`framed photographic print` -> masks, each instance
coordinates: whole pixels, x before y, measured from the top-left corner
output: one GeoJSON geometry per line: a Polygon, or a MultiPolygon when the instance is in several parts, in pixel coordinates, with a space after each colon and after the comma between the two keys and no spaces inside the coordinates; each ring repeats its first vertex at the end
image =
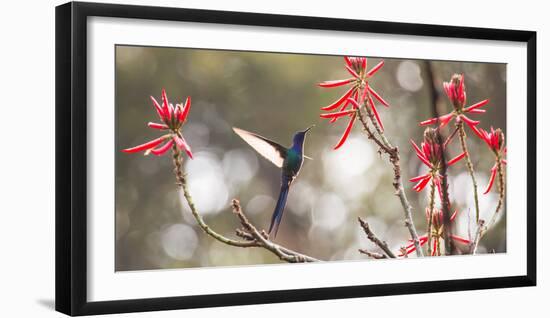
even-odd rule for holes
{"type": "Polygon", "coordinates": [[[70,2],[56,8],[56,309],[70,315],[82,315],[419,293],[536,285],[536,148],[536,32],[173,8],[70,2]]]}

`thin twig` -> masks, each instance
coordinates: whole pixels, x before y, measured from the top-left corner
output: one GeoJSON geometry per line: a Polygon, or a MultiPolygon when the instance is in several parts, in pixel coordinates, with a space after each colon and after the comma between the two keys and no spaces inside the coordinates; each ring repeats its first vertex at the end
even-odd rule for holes
{"type": "MultiPolygon", "coordinates": [[[[449,197],[447,171],[446,154],[443,140],[445,140],[442,135],[440,129],[437,129],[437,141],[441,150],[441,156],[440,161],[439,174],[441,177],[441,194],[442,196],[441,209],[443,213],[443,221],[444,227],[443,238],[445,242],[445,255],[449,255],[453,254],[455,250],[454,245],[454,241],[450,238],[452,234],[450,203],[449,197]]],[[[438,106],[439,94],[436,88],[432,66],[430,62],[426,60],[426,72],[428,79],[430,94],[433,116],[438,119],[437,126],[439,126],[439,115],[438,106]]],[[[440,248],[440,244],[438,244],[438,254],[440,248]]]]}
{"type": "Polygon", "coordinates": [[[435,205],[435,189],[436,187],[434,177],[432,177],[432,179],[430,183],[430,189],[428,219],[428,228],[427,232],[428,236],[428,254],[426,255],[432,255],[432,239],[433,213],[435,205]]]}
{"type": "Polygon", "coordinates": [[[470,247],[470,254],[476,254],[478,246],[480,242],[482,237],[486,234],[487,230],[491,228],[496,222],[496,220],[503,205],[505,196],[505,181],[501,158],[497,158],[498,187],[499,195],[499,199],[496,207],[492,217],[487,225],[485,225],[485,221],[480,219],[478,222],[478,226],[476,231],[476,235],[470,247]]]}
{"type": "MultiPolygon", "coordinates": [[[[377,137],[372,131],[369,126],[367,121],[364,117],[361,109],[359,109],[358,113],[360,121],[364,129],[367,133],[369,139],[373,139],[380,148],[382,152],[386,153],[389,157],[389,161],[393,165],[394,175],[393,185],[395,189],[395,193],[398,197],[403,208],[405,220],[405,225],[408,229],[415,247],[417,256],[422,258],[423,254],[418,237],[417,231],[412,218],[412,207],[409,202],[404,190],[401,174],[400,159],[399,151],[398,147],[394,147],[387,139],[378,124],[365,99],[362,105],[366,112],[370,122],[374,127],[377,133],[377,137]]],[[[371,98],[370,93],[367,89],[367,97],[371,98]]]]}
{"type": "Polygon", "coordinates": [[[451,134],[449,135],[445,141],[443,146],[446,148],[447,146],[452,140],[459,130],[458,126],[457,128],[456,126],[455,128],[451,134]]]}
{"type": "Polygon", "coordinates": [[[251,241],[244,241],[231,239],[224,236],[211,229],[206,223],[202,217],[197,211],[196,207],[190,194],[188,188],[185,175],[182,170],[181,158],[180,151],[174,143],[173,150],[173,162],[175,167],[174,172],[175,172],[177,181],[183,190],[184,196],[187,202],[192,214],[200,227],[202,228],[205,233],[211,236],[217,240],[225,244],[238,247],[251,247],[258,246],[257,242],[251,241]]]}
{"type": "Polygon", "coordinates": [[[470,253],[474,255],[477,253],[477,249],[480,241],[486,228],[485,226],[485,222],[482,218],[478,221],[478,225],[474,239],[470,248],[470,253]]]}
{"type": "Polygon", "coordinates": [[[237,235],[245,240],[237,240],[226,237],[210,228],[198,212],[188,189],[186,175],[182,172],[181,153],[175,144],[173,147],[173,162],[175,167],[174,171],[176,176],[177,181],[183,191],[184,196],[192,213],[200,228],[207,234],[218,241],[228,245],[245,248],[250,247],[258,247],[266,249],[274,254],[284,261],[293,263],[306,262],[317,262],[321,260],[293,251],[270,241],[264,231],[260,232],[251,224],[244,214],[238,200],[233,200],[232,205],[233,211],[239,219],[243,229],[237,229],[237,235]]]}
{"type": "Polygon", "coordinates": [[[368,256],[374,259],[384,259],[389,258],[385,255],[380,253],[372,252],[369,251],[365,249],[358,249],[359,252],[368,256]]]}
{"type": "Polygon", "coordinates": [[[360,217],[358,217],[358,221],[360,225],[363,229],[367,236],[369,240],[379,247],[379,248],[383,250],[386,255],[391,258],[396,258],[396,256],[390,249],[385,241],[381,241],[372,231],[369,226],[369,224],[360,217]]]}
{"type": "Polygon", "coordinates": [[[476,214],[476,222],[479,222],[479,215],[480,213],[479,208],[478,191],[478,187],[474,169],[467,146],[465,129],[464,128],[464,123],[465,122],[461,121],[455,125],[459,131],[459,135],[460,143],[462,150],[465,154],[466,166],[471,179],[473,185],[474,199],[476,214]]]}
{"type": "Polygon", "coordinates": [[[496,221],[496,219],[504,203],[505,193],[505,184],[504,171],[501,158],[499,157],[496,164],[497,165],[498,185],[499,197],[498,202],[493,215],[488,225],[489,228],[493,226],[496,221]]]}
{"type": "Polygon", "coordinates": [[[232,201],[232,207],[233,211],[239,219],[244,229],[253,236],[256,242],[262,247],[270,251],[277,256],[282,260],[292,263],[309,262],[318,262],[319,260],[311,257],[291,250],[274,243],[267,238],[265,234],[257,230],[247,218],[243,212],[238,200],[234,199],[232,201]]]}

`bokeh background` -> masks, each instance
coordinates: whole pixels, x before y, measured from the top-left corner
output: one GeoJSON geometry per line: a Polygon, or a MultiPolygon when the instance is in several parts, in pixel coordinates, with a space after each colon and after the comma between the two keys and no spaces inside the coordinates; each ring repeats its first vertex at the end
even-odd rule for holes
{"type": "MultiPolygon", "coordinates": [[[[234,126],[260,134],[288,146],[294,132],[316,124],[306,140],[305,152],[313,161],[307,160],[292,188],[276,242],[314,257],[327,260],[369,260],[357,252],[358,247],[377,251],[357,224],[357,216],[365,218],[378,236],[397,251],[409,238],[407,229],[403,225],[403,212],[392,186],[392,169],[386,159],[380,159],[376,148],[356,125],[346,144],[337,151],[332,150],[345,128],[346,122],[341,120],[332,125],[319,118],[320,107],[327,105],[343,94],[345,88],[322,89],[315,84],[325,80],[348,78],[342,57],[334,56],[126,46],[116,46],[116,271],[279,263],[279,259],[262,249],[238,248],[223,245],[201,232],[176,185],[170,156],[157,157],[123,153],[119,150],[156,138],[160,132],[146,127],[148,121],[159,121],[148,96],[153,95],[159,100],[161,89],[165,87],[171,102],[183,102],[187,96],[192,96],[192,108],[183,132],[196,158],[184,161],[191,192],[200,213],[215,230],[231,237],[239,225],[229,206],[232,197],[240,200],[245,212],[257,227],[267,229],[280,186],[280,170],[257,154],[230,129],[234,126]]],[[[405,189],[414,210],[413,215],[420,235],[426,231],[425,211],[427,191],[415,193],[408,179],[426,171],[409,146],[409,138],[421,142],[423,128],[418,126],[419,121],[432,117],[425,60],[385,59],[385,65],[370,83],[391,104],[391,108],[378,107],[390,141],[400,148],[405,189]]],[[[480,128],[501,127],[506,133],[506,64],[442,61],[431,61],[437,83],[450,79],[453,73],[465,73],[469,104],[490,97],[487,113],[470,117],[482,120],[480,128]]],[[[470,179],[462,162],[449,169],[451,202],[460,213],[455,224],[455,233],[467,237],[469,221],[473,225],[473,201],[470,179]]],[[[486,186],[493,159],[486,146],[469,132],[469,146],[481,191],[486,186]]],[[[506,208],[499,222],[481,242],[479,253],[498,253],[506,251],[506,208]]],[[[498,198],[494,190],[488,195],[480,195],[481,216],[486,219],[492,214],[498,198]]],[[[451,156],[460,153],[457,139],[449,149],[451,156]]],[[[381,58],[369,58],[369,65],[374,66],[381,58]]],[[[446,102],[444,111],[451,111],[451,105],[446,102]]]]}

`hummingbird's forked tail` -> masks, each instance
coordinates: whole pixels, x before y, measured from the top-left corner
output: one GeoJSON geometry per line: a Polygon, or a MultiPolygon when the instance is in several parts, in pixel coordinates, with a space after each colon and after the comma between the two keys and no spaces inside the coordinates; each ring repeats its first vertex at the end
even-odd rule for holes
{"type": "Polygon", "coordinates": [[[282,218],[286,204],[288,194],[290,186],[290,182],[286,182],[283,180],[280,191],[279,197],[274,211],[272,217],[271,222],[268,233],[271,234],[273,231],[273,237],[275,238],[277,234],[282,218]]]}

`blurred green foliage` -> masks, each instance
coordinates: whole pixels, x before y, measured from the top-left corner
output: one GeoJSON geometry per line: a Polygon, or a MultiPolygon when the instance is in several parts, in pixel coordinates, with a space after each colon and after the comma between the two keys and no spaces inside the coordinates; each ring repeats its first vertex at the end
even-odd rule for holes
{"type": "MultiPolygon", "coordinates": [[[[196,157],[185,162],[193,197],[210,226],[227,236],[233,236],[238,224],[229,207],[231,198],[238,198],[250,219],[259,227],[267,227],[278,194],[280,178],[278,168],[256,154],[230,129],[234,126],[257,133],[286,145],[290,144],[293,133],[312,124],[316,126],[306,141],[306,154],[315,159],[306,162],[290,193],[288,205],[276,241],[287,247],[321,259],[334,260],[365,259],[357,251],[358,247],[377,250],[366,238],[357,224],[357,215],[367,219],[375,232],[395,250],[406,243],[409,234],[403,224],[402,208],[394,194],[391,165],[377,154],[377,150],[356,125],[346,145],[337,151],[332,150],[347,124],[343,119],[332,125],[319,118],[319,108],[329,104],[344,92],[345,88],[323,89],[315,85],[322,81],[348,77],[342,57],[329,56],[150,47],[116,46],[116,143],[117,151],[158,137],[161,133],[146,126],[148,121],[159,121],[148,96],[160,97],[161,89],[165,87],[171,102],[183,102],[188,95],[192,97],[191,113],[183,132],[196,157]]],[[[205,235],[197,226],[175,184],[171,158],[127,154],[116,151],[116,271],[207,266],[229,266],[279,262],[274,256],[260,249],[245,249],[226,246],[205,235]]],[[[385,65],[374,77],[371,84],[391,104],[390,108],[378,107],[386,128],[386,134],[392,143],[400,147],[405,188],[412,205],[418,232],[423,233],[426,227],[424,212],[427,194],[414,192],[408,179],[425,171],[412,152],[408,139],[421,140],[423,130],[417,123],[432,116],[424,60],[385,59],[385,65]]],[[[438,83],[449,79],[453,73],[465,73],[469,104],[487,98],[491,100],[486,114],[471,116],[482,121],[480,128],[501,127],[506,133],[506,68],[504,64],[432,61],[438,83]]],[[[468,236],[468,213],[474,215],[470,180],[463,163],[449,169],[452,206],[460,211],[455,230],[459,235],[468,236]]],[[[493,158],[485,145],[468,132],[470,149],[481,189],[486,185],[493,158]]],[[[480,252],[506,252],[506,223],[504,217],[482,242],[480,252]]],[[[493,211],[497,197],[494,192],[481,196],[482,217],[488,217],[493,211]]],[[[448,152],[459,154],[458,143],[454,143],[448,152]]],[[[374,66],[381,59],[371,58],[368,65],[374,66]]]]}

